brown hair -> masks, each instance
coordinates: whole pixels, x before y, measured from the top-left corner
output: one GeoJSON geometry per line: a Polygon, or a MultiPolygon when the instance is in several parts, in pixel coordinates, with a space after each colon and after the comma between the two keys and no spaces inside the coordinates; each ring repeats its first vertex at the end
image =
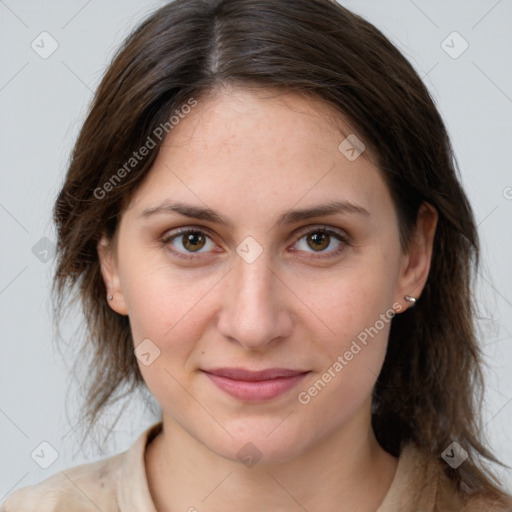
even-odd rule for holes
{"type": "Polygon", "coordinates": [[[82,349],[90,355],[90,377],[84,417],[89,428],[124,386],[131,392],[143,383],[136,361],[128,317],[115,314],[108,305],[97,254],[97,244],[103,232],[113,238],[121,212],[155,160],[161,141],[154,132],[169,122],[169,116],[193,98],[197,100],[224,84],[265,86],[305,94],[329,104],[346,118],[376,156],[398,212],[402,247],[406,250],[420,204],[425,200],[437,209],[439,216],[429,277],[418,305],[393,319],[386,358],[373,393],[372,422],[376,437],[384,449],[397,456],[405,443],[411,442],[435,459],[455,440],[471,455],[456,471],[445,464],[445,472],[455,485],[506,500],[495,477],[477,466],[483,458],[498,462],[484,444],[479,410],[483,395],[482,356],[475,336],[472,282],[478,262],[479,245],[473,214],[458,179],[458,170],[446,129],[428,91],[408,61],[382,33],[366,21],[331,0],[175,0],[156,11],[131,34],[115,56],[100,85],[76,143],[65,182],[55,204],[54,217],[58,232],[58,265],[54,282],[57,319],[72,290],[81,301],[88,333],[82,349]],[[134,152],[146,144],[150,136],[157,146],[135,165],[125,167],[134,152]],[[113,175],[123,178],[112,183],[113,175]]]}

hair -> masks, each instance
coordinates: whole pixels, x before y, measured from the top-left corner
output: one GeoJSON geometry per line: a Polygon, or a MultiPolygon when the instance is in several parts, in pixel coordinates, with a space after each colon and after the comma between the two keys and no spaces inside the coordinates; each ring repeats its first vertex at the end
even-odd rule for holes
{"type": "Polygon", "coordinates": [[[120,215],[153,163],[163,140],[154,135],[169,125],[169,115],[224,86],[262,87],[296,93],[327,103],[348,121],[374,155],[391,194],[398,215],[401,247],[407,252],[421,203],[428,202],[439,214],[429,275],[418,305],[393,318],[385,361],[373,391],[372,425],[380,446],[395,456],[410,442],[435,459],[455,440],[471,455],[456,471],[445,464],[444,471],[457,489],[466,488],[505,500],[507,495],[493,474],[478,466],[484,459],[499,463],[483,442],[483,426],[479,412],[483,397],[482,353],[477,341],[474,321],[476,309],[471,287],[479,260],[479,243],[473,213],[459,182],[459,171],[445,125],[424,83],[398,49],[373,25],[331,0],[176,0],[155,11],[132,32],[115,55],[101,82],[75,145],[65,180],[52,212],[57,228],[57,267],[53,284],[56,318],[60,318],[70,295],[81,301],[87,333],[81,349],[89,354],[89,376],[83,419],[91,429],[102,412],[118,398],[119,390],[126,386],[129,393],[144,384],[135,357],[129,319],[112,311],[105,298],[107,293],[100,270],[97,246],[102,234],[115,238],[120,215]],[[125,163],[151,139],[155,147],[128,169],[125,163]]]}

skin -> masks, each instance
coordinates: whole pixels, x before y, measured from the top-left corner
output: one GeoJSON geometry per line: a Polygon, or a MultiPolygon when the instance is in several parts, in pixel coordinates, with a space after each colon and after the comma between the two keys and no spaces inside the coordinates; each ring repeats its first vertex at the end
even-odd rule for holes
{"type": "Polygon", "coordinates": [[[328,510],[370,512],[378,509],[395,475],[397,460],[380,447],[371,428],[371,394],[385,356],[390,324],[386,324],[306,406],[298,402],[298,394],[311,387],[363,331],[394,307],[397,314],[410,306],[404,295],[420,296],[428,275],[437,215],[429,204],[420,208],[415,235],[407,252],[400,248],[397,216],[390,193],[368,150],[352,162],[337,148],[345,137],[334,125],[340,116],[327,105],[293,93],[269,94],[269,90],[226,87],[203,99],[169,134],[153,166],[124,211],[115,238],[110,242],[104,236],[98,246],[103,276],[115,312],[129,316],[135,346],[149,338],[161,352],[149,366],[138,364],[148,387],[163,409],[163,432],[147,447],[146,466],[150,491],[158,511],[322,511],[328,510]],[[311,371],[295,389],[264,403],[245,403],[219,390],[201,370],[227,366],[254,369],[281,367],[311,371]],[[339,213],[278,225],[275,220],[287,210],[306,208],[334,200],[347,200],[366,209],[369,214],[339,213]],[[141,217],[143,211],[167,201],[179,201],[214,210],[234,224],[230,229],[217,223],[166,212],[141,217]],[[180,227],[201,229],[206,237],[187,247],[184,235],[164,243],[160,240],[180,227]],[[235,249],[250,235],[264,251],[250,264],[235,249]],[[319,249],[306,235],[325,226],[341,232],[348,244],[331,235],[319,249]],[[256,446],[262,458],[250,468],[239,461],[236,453],[248,442],[256,446]],[[171,250],[195,257],[189,260],[174,255],[171,250]]]}

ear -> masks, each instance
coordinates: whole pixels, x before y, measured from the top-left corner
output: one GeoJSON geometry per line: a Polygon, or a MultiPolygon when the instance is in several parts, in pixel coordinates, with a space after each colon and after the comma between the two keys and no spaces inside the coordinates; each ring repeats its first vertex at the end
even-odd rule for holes
{"type": "Polygon", "coordinates": [[[112,310],[122,315],[127,315],[127,309],[120,283],[115,246],[115,239],[109,240],[104,233],[97,245],[97,249],[101,271],[107,294],[106,300],[112,310]],[[108,300],[110,296],[113,300],[108,300]]]}
{"type": "Polygon", "coordinates": [[[411,306],[411,303],[405,299],[406,295],[411,296],[418,300],[427,280],[430,269],[434,240],[438,218],[438,212],[433,206],[426,202],[423,202],[419,209],[416,223],[416,227],[410,242],[409,250],[403,254],[397,290],[396,302],[402,305],[404,310],[411,306]]]}

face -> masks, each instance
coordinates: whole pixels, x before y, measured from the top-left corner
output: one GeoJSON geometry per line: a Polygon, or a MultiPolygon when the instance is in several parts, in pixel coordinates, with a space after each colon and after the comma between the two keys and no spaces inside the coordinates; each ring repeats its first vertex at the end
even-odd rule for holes
{"type": "Polygon", "coordinates": [[[116,239],[109,249],[104,239],[99,249],[106,287],[114,297],[110,307],[129,318],[135,346],[144,347],[138,363],[145,382],[163,409],[164,416],[215,453],[236,461],[238,449],[251,441],[258,449],[264,462],[285,461],[295,457],[338,432],[355,432],[369,425],[372,390],[384,360],[392,315],[406,309],[405,294],[419,296],[428,272],[429,258],[428,236],[420,236],[412,251],[404,255],[400,248],[397,214],[382,175],[365,155],[339,147],[349,133],[341,134],[331,120],[340,116],[325,105],[298,95],[230,88],[202,100],[171,130],[154,164],[121,217],[116,239]],[[299,376],[248,383],[206,373],[221,368],[256,370],[278,368],[299,371],[299,376]],[[338,205],[329,211],[312,211],[330,203],[338,205]]]}

